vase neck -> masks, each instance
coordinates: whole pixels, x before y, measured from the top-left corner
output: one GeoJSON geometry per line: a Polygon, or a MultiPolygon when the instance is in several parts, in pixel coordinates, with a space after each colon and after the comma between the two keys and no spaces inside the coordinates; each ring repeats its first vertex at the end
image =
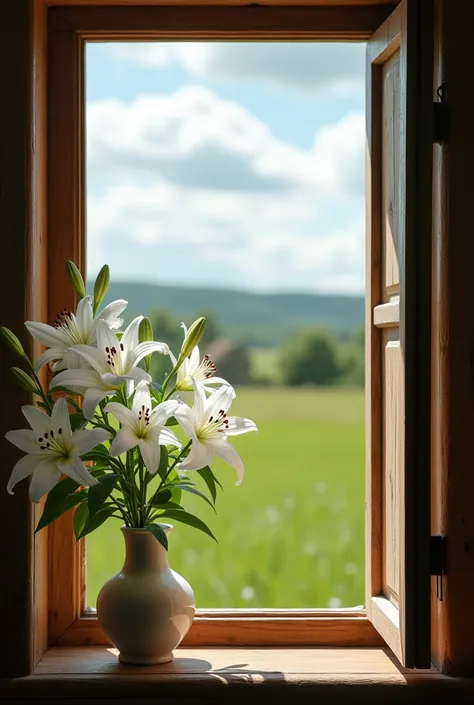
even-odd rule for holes
{"type": "MultiPolygon", "coordinates": [[[[126,527],[122,527],[125,543],[125,560],[123,568],[123,572],[129,572],[141,570],[163,570],[168,568],[167,552],[150,531],[142,529],[131,529],[126,527]]],[[[165,530],[168,535],[170,528],[165,530]]]]}

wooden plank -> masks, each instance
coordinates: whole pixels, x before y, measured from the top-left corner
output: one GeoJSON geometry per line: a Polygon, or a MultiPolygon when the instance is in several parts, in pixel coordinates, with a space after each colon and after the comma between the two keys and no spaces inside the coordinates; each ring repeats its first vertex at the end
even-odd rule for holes
{"type": "Polygon", "coordinates": [[[375,306],[373,310],[373,325],[380,328],[391,327],[398,326],[400,321],[400,301],[398,296],[387,303],[375,306]]]}
{"type": "Polygon", "coordinates": [[[244,6],[212,7],[136,7],[105,7],[101,6],[52,8],[50,14],[55,30],[68,32],[73,27],[86,38],[93,40],[169,39],[234,40],[312,40],[323,39],[329,41],[366,40],[387,15],[389,6],[351,6],[342,8],[335,6],[286,6],[266,7],[252,4],[244,6]]]}
{"type": "MultiPolygon", "coordinates": [[[[310,645],[349,646],[380,646],[383,642],[377,632],[367,618],[346,616],[342,613],[339,617],[284,617],[280,618],[260,617],[197,617],[183,643],[187,646],[227,646],[232,645],[243,646],[310,645]]],[[[86,645],[96,644],[111,645],[96,618],[83,618],[78,620],[61,636],[57,646],[86,645]]]]}
{"type": "Polygon", "coordinates": [[[400,183],[399,174],[401,130],[400,91],[400,53],[398,49],[381,67],[382,95],[382,176],[382,228],[383,272],[382,276],[383,286],[383,301],[389,301],[391,297],[399,293],[400,279],[399,275],[400,227],[400,183]]]}
{"type": "Polygon", "coordinates": [[[401,663],[403,660],[403,652],[400,631],[400,614],[399,609],[384,597],[379,597],[375,596],[371,598],[371,618],[374,625],[380,633],[384,633],[384,638],[386,643],[401,663]]]}
{"type": "MultiPolygon", "coordinates": [[[[396,6],[400,0],[298,0],[298,6],[369,6],[396,6]]],[[[194,5],[203,6],[225,6],[242,5],[242,0],[140,0],[140,6],[154,6],[158,5],[173,6],[190,6],[194,5]]],[[[106,6],[136,6],[138,0],[40,0],[49,6],[95,6],[99,5],[106,6]]],[[[262,0],[257,4],[265,6],[287,6],[291,5],[290,0],[262,0]]]]}
{"type": "MultiPolygon", "coordinates": [[[[46,224],[45,183],[46,155],[43,147],[45,135],[45,87],[44,56],[45,34],[41,13],[33,16],[31,4],[25,0],[6,0],[0,8],[0,83],[4,99],[0,113],[0,221],[1,227],[0,258],[4,264],[0,285],[0,321],[16,333],[30,354],[35,354],[37,347],[26,334],[23,321],[30,319],[42,320],[46,305],[45,228],[46,224]]],[[[46,607],[47,585],[45,535],[34,538],[33,531],[40,507],[31,505],[28,494],[28,482],[22,482],[15,490],[14,496],[9,496],[3,487],[0,493],[0,555],[2,559],[2,579],[3,635],[0,662],[0,675],[22,675],[31,671],[46,648],[46,607]]],[[[9,371],[9,366],[20,362],[1,346],[0,386],[5,403],[0,406],[0,438],[9,430],[27,426],[20,405],[32,402],[31,396],[13,384],[9,371]]],[[[2,441],[2,465],[5,483],[15,463],[23,454],[7,442],[2,441]]]]}
{"type": "MultiPolygon", "coordinates": [[[[49,237],[48,263],[49,271],[54,272],[49,293],[49,306],[48,317],[51,322],[64,307],[75,311],[77,300],[67,279],[66,260],[72,259],[84,273],[85,262],[84,213],[84,185],[83,120],[84,100],[82,43],[74,29],[67,32],[50,32],[49,45],[49,237]]],[[[49,586],[49,642],[53,644],[82,613],[85,583],[83,542],[76,543],[72,523],[72,512],[61,517],[52,524],[49,531],[50,575],[49,586]]]]}
{"type": "Polygon", "coordinates": [[[442,605],[436,604],[436,613],[443,616],[439,637],[441,648],[439,665],[450,674],[474,673],[474,603],[472,599],[474,588],[474,516],[472,501],[474,494],[474,451],[473,440],[474,418],[474,310],[470,304],[473,276],[474,239],[472,235],[472,208],[474,148],[472,137],[472,121],[466,113],[466,89],[471,71],[472,39],[468,28],[474,21],[474,7],[471,2],[462,6],[462,22],[452,2],[444,2],[441,25],[443,48],[442,64],[437,66],[437,77],[446,81],[450,128],[448,145],[434,147],[437,167],[436,186],[438,190],[435,215],[435,241],[439,260],[437,266],[436,300],[443,297],[435,344],[439,349],[440,361],[441,429],[437,454],[438,489],[442,502],[437,519],[437,528],[448,535],[448,571],[442,605]]]}
{"type": "Polygon", "coordinates": [[[401,477],[404,467],[404,427],[405,423],[404,386],[404,367],[398,328],[384,330],[383,341],[383,372],[382,376],[383,396],[383,466],[382,499],[383,528],[382,532],[383,556],[383,593],[398,609],[399,605],[401,568],[400,530],[401,502],[401,477]]]}

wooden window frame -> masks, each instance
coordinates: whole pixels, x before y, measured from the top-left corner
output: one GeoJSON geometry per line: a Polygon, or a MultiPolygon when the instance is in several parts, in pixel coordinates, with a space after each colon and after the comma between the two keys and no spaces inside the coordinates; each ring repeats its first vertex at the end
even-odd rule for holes
{"type": "MultiPolygon", "coordinates": [[[[465,379],[472,367],[472,355],[461,358],[458,353],[471,351],[474,310],[470,306],[468,315],[459,316],[466,293],[464,285],[474,254],[474,244],[461,236],[470,215],[470,182],[465,177],[466,146],[471,132],[470,117],[464,110],[466,70],[464,49],[469,46],[468,22],[456,31],[457,11],[443,0],[435,0],[435,93],[437,85],[447,77],[458,132],[447,161],[444,146],[434,147],[433,216],[433,399],[432,421],[440,432],[432,440],[432,532],[450,533],[449,581],[444,577],[444,602],[437,601],[433,580],[432,619],[432,658],[448,674],[473,674],[471,630],[474,619],[474,603],[470,598],[474,585],[474,569],[469,553],[474,521],[467,508],[474,491],[474,474],[469,472],[469,460],[474,460],[470,439],[463,436],[463,421],[474,419],[465,379]],[[447,239],[448,227],[453,236],[447,239]]],[[[1,180],[0,219],[3,231],[18,234],[14,239],[0,238],[0,258],[8,263],[0,280],[0,297],[8,304],[2,308],[2,323],[20,332],[25,319],[44,319],[57,308],[49,296],[65,283],[61,268],[54,268],[54,290],[48,291],[48,269],[72,254],[61,238],[52,239],[51,218],[68,223],[67,203],[55,201],[48,218],[48,206],[52,199],[47,177],[54,148],[48,145],[48,90],[54,91],[48,67],[48,16],[63,6],[76,6],[69,10],[80,14],[93,4],[131,6],[136,0],[7,0],[0,9],[2,22],[9,30],[0,46],[0,69],[2,93],[11,99],[1,115],[0,152],[9,177],[1,180]]],[[[33,535],[41,506],[32,506],[24,482],[11,498],[0,492],[0,554],[3,560],[3,627],[8,636],[0,664],[0,675],[15,676],[31,673],[50,643],[65,640],[74,624],[84,628],[78,642],[88,644],[101,635],[88,629],[92,621],[81,617],[83,549],[73,543],[72,532],[63,536],[52,529],[33,535]],[[59,560],[65,560],[71,582],[56,583],[59,560]]],[[[244,636],[241,643],[257,644],[296,643],[295,634],[306,634],[300,644],[368,644],[379,638],[362,612],[305,611],[295,618],[292,613],[281,614],[277,620],[246,613],[203,613],[196,621],[196,637],[202,644],[210,633],[207,621],[228,640],[229,626],[244,636]]],[[[319,28],[317,39],[366,39],[396,4],[389,1],[374,7],[370,0],[299,0],[299,5],[315,5],[326,30],[319,28]],[[337,30],[340,4],[352,19],[345,33],[337,30]]],[[[15,361],[7,354],[0,368],[0,384],[10,404],[0,407],[0,434],[22,422],[19,407],[30,399],[13,385],[5,370],[15,361]]],[[[285,15],[285,31],[277,36],[282,39],[294,38],[292,17],[301,9],[285,7],[285,0],[269,0],[268,5],[284,5],[280,8],[252,8],[256,16],[273,15],[280,9],[285,15]]],[[[74,113],[75,99],[66,92],[62,104],[77,130],[79,115],[74,113]]],[[[3,466],[10,467],[17,458],[13,449],[3,446],[3,466]]],[[[167,0],[172,5],[215,4],[204,0],[167,0]]],[[[78,149],[65,139],[63,161],[78,149]]],[[[300,38],[311,38],[307,23],[299,22],[300,38]]],[[[244,38],[257,39],[266,29],[260,24],[256,32],[244,38]]],[[[69,187],[77,177],[76,167],[68,173],[69,187]]],[[[33,353],[35,345],[24,336],[25,347],[33,353]]],[[[141,0],[140,5],[158,5],[154,0],[141,0]]],[[[74,46],[63,37],[67,54],[74,46]]],[[[220,5],[239,5],[238,1],[224,0],[220,5]]],[[[56,80],[65,68],[56,65],[56,80]]],[[[81,222],[82,214],[75,213],[73,223],[81,222]]],[[[81,262],[79,249],[71,255],[81,262]]],[[[236,13],[250,8],[231,8],[236,13]]],[[[65,36],[75,30],[65,27],[65,36]]],[[[305,15],[314,22],[315,13],[305,15]]],[[[72,62],[78,68],[77,55],[72,62]]]]}
{"type": "MultiPolygon", "coordinates": [[[[84,49],[86,41],[149,40],[291,40],[362,41],[368,39],[393,7],[389,5],[346,8],[342,16],[336,7],[206,7],[161,7],[149,2],[150,7],[55,7],[49,14],[49,214],[48,232],[51,244],[48,257],[50,271],[61,272],[65,260],[72,259],[83,269],[85,263],[84,212],[84,49]]],[[[215,610],[199,611],[183,644],[187,646],[208,645],[329,645],[334,646],[350,645],[379,646],[383,641],[368,619],[365,610],[316,610],[215,610]]],[[[100,644],[107,643],[100,625],[93,613],[85,611],[85,555],[83,541],[75,545],[71,514],[56,521],[49,529],[49,643],[61,645],[100,644]]],[[[49,320],[65,306],[75,308],[73,295],[66,301],[67,281],[62,272],[54,281],[48,294],[49,320]]]]}

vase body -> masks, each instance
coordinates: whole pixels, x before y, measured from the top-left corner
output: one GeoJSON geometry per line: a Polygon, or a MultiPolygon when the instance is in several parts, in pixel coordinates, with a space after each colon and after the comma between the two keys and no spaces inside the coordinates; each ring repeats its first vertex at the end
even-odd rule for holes
{"type": "MultiPolygon", "coordinates": [[[[98,595],[97,604],[97,615],[105,634],[119,651],[119,660],[124,663],[140,665],[150,665],[169,662],[173,659],[173,650],[179,645],[191,626],[195,612],[195,601],[192,589],[186,581],[169,567],[167,552],[148,530],[122,527],[126,547],[125,561],[122,570],[105,583],[98,595]]],[[[167,534],[171,531],[171,525],[161,525],[167,534]]]]}

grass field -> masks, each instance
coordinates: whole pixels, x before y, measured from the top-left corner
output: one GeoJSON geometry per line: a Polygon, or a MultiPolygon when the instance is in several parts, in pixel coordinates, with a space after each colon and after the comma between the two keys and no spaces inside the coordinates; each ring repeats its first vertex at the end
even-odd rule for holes
{"type": "MultiPolygon", "coordinates": [[[[217,500],[217,516],[197,497],[186,498],[185,506],[206,521],[217,536],[219,544],[189,527],[176,525],[170,537],[169,563],[190,582],[194,589],[198,607],[297,608],[355,606],[364,602],[364,455],[363,392],[359,390],[326,390],[267,388],[237,388],[237,397],[232,410],[235,414],[248,416],[257,423],[260,432],[236,438],[232,441],[244,459],[246,472],[242,486],[234,487],[235,472],[218,460],[212,466],[224,487],[217,500]]],[[[111,520],[87,539],[87,604],[94,607],[99,588],[123,563],[123,547],[119,521],[111,520]]]]}

